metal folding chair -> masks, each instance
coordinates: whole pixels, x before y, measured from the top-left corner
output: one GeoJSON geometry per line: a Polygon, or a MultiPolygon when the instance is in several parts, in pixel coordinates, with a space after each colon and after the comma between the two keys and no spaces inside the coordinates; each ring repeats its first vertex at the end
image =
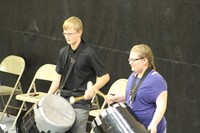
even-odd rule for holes
{"type": "Polygon", "coordinates": [[[20,115],[24,105],[25,105],[26,102],[33,103],[37,103],[41,98],[47,94],[46,92],[39,92],[37,91],[36,82],[35,84],[36,80],[52,81],[50,82],[52,82],[57,75],[56,70],[55,72],[56,65],[50,64],[45,64],[41,66],[37,71],[34,76],[27,92],[27,93],[17,95],[16,98],[18,100],[22,101],[22,103],[15,120],[13,124],[12,129],[13,129],[15,125],[17,120],[20,115]]]}
{"type": "Polygon", "coordinates": [[[14,75],[16,76],[16,80],[13,87],[13,85],[4,85],[4,83],[1,83],[0,88],[0,94],[1,98],[4,108],[2,114],[0,116],[0,122],[7,111],[7,116],[8,114],[7,108],[12,108],[19,109],[19,108],[12,105],[10,103],[14,95],[23,93],[22,90],[20,82],[20,80],[24,71],[25,67],[25,62],[23,58],[19,56],[11,55],[9,56],[8,56],[4,59],[3,60],[0,65],[0,70],[1,72],[9,74],[14,75]],[[8,96],[8,100],[6,101],[4,97],[7,96],[8,96]]]}

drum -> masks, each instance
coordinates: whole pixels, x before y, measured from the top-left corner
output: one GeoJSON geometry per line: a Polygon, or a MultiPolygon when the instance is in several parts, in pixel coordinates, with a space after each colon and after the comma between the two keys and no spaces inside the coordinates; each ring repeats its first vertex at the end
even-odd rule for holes
{"type": "Polygon", "coordinates": [[[117,103],[109,107],[102,112],[101,112],[99,116],[95,117],[95,119],[93,120],[91,125],[95,133],[148,133],[148,132],[144,126],[145,125],[140,124],[135,118],[133,113],[130,108],[130,107],[123,103],[117,103]]]}
{"type": "Polygon", "coordinates": [[[48,133],[46,132],[53,133],[57,133],[55,132],[63,133],[71,128],[75,120],[75,112],[73,108],[69,102],[61,96],[50,94],[43,96],[39,102],[35,104],[26,112],[22,113],[19,117],[17,121],[16,128],[17,133],[48,133]]]}
{"type": "Polygon", "coordinates": [[[4,133],[3,129],[2,129],[0,125],[0,133],[4,133]]]}

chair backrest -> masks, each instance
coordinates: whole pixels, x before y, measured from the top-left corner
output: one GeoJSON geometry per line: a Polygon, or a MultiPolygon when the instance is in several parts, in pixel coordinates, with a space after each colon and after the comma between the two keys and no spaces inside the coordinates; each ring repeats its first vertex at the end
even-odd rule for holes
{"type": "MultiPolygon", "coordinates": [[[[112,95],[118,94],[125,93],[127,83],[128,79],[123,78],[119,78],[121,79],[116,80],[111,86],[108,92],[108,94],[114,94],[112,95]]],[[[106,103],[107,104],[105,100],[101,107],[101,109],[105,108],[106,103]]]]}
{"type": "Polygon", "coordinates": [[[8,56],[4,59],[3,60],[0,65],[0,71],[1,71],[17,75],[22,75],[23,72],[25,68],[25,62],[23,58],[19,56],[11,55],[9,56],[8,56]]]}
{"type": "Polygon", "coordinates": [[[124,78],[123,78],[116,80],[111,86],[108,92],[108,94],[118,94],[122,92],[125,92],[126,87],[127,83],[128,80],[124,78]]]}
{"type": "Polygon", "coordinates": [[[36,80],[38,79],[40,80],[53,81],[57,74],[56,70],[55,72],[56,66],[57,65],[51,64],[45,64],[41,66],[36,72],[29,88],[28,93],[30,92],[36,80]]]}
{"type": "MultiPolygon", "coordinates": [[[[20,80],[21,78],[25,68],[25,62],[23,58],[19,56],[14,55],[10,55],[5,58],[3,60],[0,65],[0,71],[2,71],[8,73],[17,75],[18,77],[15,83],[14,88],[14,89],[18,89],[17,85],[18,86],[20,82],[20,80]]],[[[13,92],[14,94],[14,91],[13,92]]]]}
{"type": "Polygon", "coordinates": [[[41,66],[37,71],[34,77],[35,79],[46,80],[52,81],[55,77],[56,73],[55,69],[56,67],[56,65],[50,64],[45,64],[41,66]]]}

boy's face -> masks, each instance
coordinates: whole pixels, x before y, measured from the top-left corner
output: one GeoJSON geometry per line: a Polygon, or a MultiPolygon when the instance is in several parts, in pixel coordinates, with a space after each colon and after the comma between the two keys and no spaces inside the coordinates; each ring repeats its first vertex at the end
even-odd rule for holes
{"type": "Polygon", "coordinates": [[[63,34],[68,44],[72,45],[80,42],[77,41],[80,41],[82,33],[82,31],[78,31],[74,28],[70,27],[72,28],[68,28],[68,29],[63,31],[63,34]]]}

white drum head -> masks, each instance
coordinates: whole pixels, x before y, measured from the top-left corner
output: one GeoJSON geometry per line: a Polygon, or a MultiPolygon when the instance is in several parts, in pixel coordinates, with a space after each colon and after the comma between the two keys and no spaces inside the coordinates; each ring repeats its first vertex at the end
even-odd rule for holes
{"type": "Polygon", "coordinates": [[[57,132],[61,133],[66,131],[70,129],[72,126],[75,120],[75,112],[73,108],[69,102],[67,100],[60,96],[51,94],[49,94],[45,96],[34,106],[35,119],[36,125],[38,129],[41,133],[41,131],[47,132],[50,131],[53,133],[53,132],[57,132]]]}

